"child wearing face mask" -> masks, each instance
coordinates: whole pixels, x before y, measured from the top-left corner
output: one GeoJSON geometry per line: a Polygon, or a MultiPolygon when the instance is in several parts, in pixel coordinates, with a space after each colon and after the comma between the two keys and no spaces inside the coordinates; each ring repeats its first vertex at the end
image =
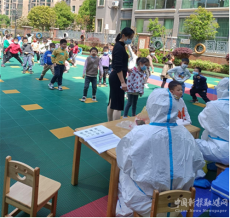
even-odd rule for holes
{"type": "Polygon", "coordinates": [[[85,83],[84,87],[83,96],[81,100],[83,102],[85,102],[87,97],[88,87],[89,89],[89,84],[92,83],[92,100],[95,101],[96,101],[97,82],[98,69],[99,67],[100,73],[100,78],[102,78],[103,72],[103,68],[100,60],[98,56],[97,58],[98,50],[98,49],[94,47],[93,46],[90,50],[90,56],[86,59],[83,71],[83,73],[82,77],[85,78],[85,83]]]}
{"type": "MultiPolygon", "coordinates": [[[[109,49],[106,45],[103,49],[103,54],[100,58],[100,61],[103,68],[103,84],[105,86],[107,86],[106,81],[106,75],[107,77],[110,61],[111,59],[109,53],[109,49]]],[[[102,79],[100,76],[99,78],[99,87],[101,87],[101,83],[102,79]]]]}
{"type": "Polygon", "coordinates": [[[171,81],[168,86],[169,90],[172,94],[177,103],[178,109],[178,119],[182,119],[188,121],[190,124],[191,122],[190,116],[187,109],[187,108],[183,99],[181,98],[183,94],[182,87],[181,83],[176,81],[171,81]]]}
{"type": "Polygon", "coordinates": [[[161,88],[164,88],[165,85],[167,80],[168,79],[170,78],[168,74],[167,75],[168,70],[173,68],[176,66],[173,64],[174,58],[175,57],[171,54],[166,55],[168,56],[163,57],[163,61],[165,62],[164,65],[161,75],[161,79],[163,80],[161,86],[161,88]],[[168,60],[167,61],[167,62],[164,61],[168,60]]]}
{"type": "Polygon", "coordinates": [[[199,102],[196,96],[196,94],[197,92],[200,96],[205,102],[206,103],[210,101],[207,97],[207,90],[208,88],[206,80],[208,80],[203,76],[201,74],[201,68],[196,66],[193,72],[193,85],[190,90],[190,94],[192,97],[194,99],[189,102],[195,103],[199,103],[199,102]]]}
{"type": "Polygon", "coordinates": [[[4,67],[6,66],[4,64],[7,62],[13,57],[19,61],[22,66],[23,66],[23,63],[18,54],[20,51],[21,56],[22,54],[22,49],[21,49],[19,44],[18,43],[18,39],[17,37],[14,38],[14,42],[10,44],[8,48],[5,49],[4,54],[6,54],[9,50],[9,54],[5,60],[5,62],[4,60],[1,66],[4,67]]]}
{"type": "Polygon", "coordinates": [[[189,63],[189,59],[188,58],[184,58],[183,57],[181,66],[175,67],[172,69],[168,70],[168,72],[167,72],[170,77],[174,80],[180,83],[181,84],[183,93],[182,96],[182,98],[185,90],[185,86],[184,82],[190,78],[191,76],[191,75],[188,69],[187,68],[189,63]]]}
{"type": "Polygon", "coordinates": [[[38,64],[40,59],[39,48],[39,43],[36,38],[34,38],[32,44],[31,45],[33,49],[35,54],[34,55],[36,54],[37,58],[37,60],[38,64]]]}
{"type": "Polygon", "coordinates": [[[150,46],[149,52],[149,56],[148,54],[147,58],[149,61],[151,69],[151,72],[149,66],[146,71],[145,86],[145,88],[149,88],[147,83],[148,79],[151,75],[151,73],[154,73],[153,58],[157,64],[158,62],[158,60],[156,56],[155,55],[155,49],[151,47],[150,46]]]}
{"type": "Polygon", "coordinates": [[[128,78],[127,79],[127,85],[128,101],[124,111],[124,116],[123,116],[125,119],[128,115],[129,110],[132,105],[132,116],[136,116],[136,108],[139,95],[142,96],[144,92],[145,74],[145,72],[149,66],[149,60],[146,58],[142,58],[138,57],[136,63],[137,67],[134,67],[129,74],[128,78]]]}
{"type": "Polygon", "coordinates": [[[27,69],[27,63],[29,68],[30,74],[34,73],[32,71],[33,62],[32,64],[32,57],[34,56],[34,52],[31,45],[27,43],[29,42],[28,41],[27,37],[24,37],[23,40],[22,50],[23,56],[23,74],[25,74],[27,69]]]}
{"type": "Polygon", "coordinates": [[[55,45],[54,43],[50,43],[50,50],[46,51],[44,55],[44,65],[43,70],[39,79],[39,80],[43,80],[43,78],[48,70],[52,70],[51,71],[54,76],[54,66],[51,59],[52,54],[55,49],[55,45]]]}

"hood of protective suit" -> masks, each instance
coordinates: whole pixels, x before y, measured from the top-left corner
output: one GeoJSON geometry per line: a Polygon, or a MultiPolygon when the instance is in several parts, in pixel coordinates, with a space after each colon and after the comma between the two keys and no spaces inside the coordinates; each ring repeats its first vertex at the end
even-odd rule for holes
{"type": "Polygon", "coordinates": [[[218,100],[220,98],[224,98],[229,97],[229,78],[225,78],[221,80],[218,84],[216,88],[217,92],[217,96],[218,100]]]}
{"type": "Polygon", "coordinates": [[[176,106],[172,106],[175,105],[175,100],[174,98],[168,89],[157,88],[152,92],[148,98],[146,107],[150,120],[150,122],[164,123],[168,122],[171,123],[175,123],[178,115],[178,110],[176,106]]]}

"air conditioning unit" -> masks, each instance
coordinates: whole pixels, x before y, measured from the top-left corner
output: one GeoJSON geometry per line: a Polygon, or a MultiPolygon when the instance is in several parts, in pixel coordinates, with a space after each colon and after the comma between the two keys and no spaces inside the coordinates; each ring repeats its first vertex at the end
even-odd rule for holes
{"type": "Polygon", "coordinates": [[[113,1],[112,4],[113,9],[114,8],[118,8],[119,6],[119,1],[113,1]]]}

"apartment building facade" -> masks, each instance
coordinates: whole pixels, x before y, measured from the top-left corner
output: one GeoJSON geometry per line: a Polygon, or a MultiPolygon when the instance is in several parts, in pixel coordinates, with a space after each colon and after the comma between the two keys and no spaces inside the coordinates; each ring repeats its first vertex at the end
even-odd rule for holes
{"type": "Polygon", "coordinates": [[[142,34],[148,33],[148,29],[149,19],[153,19],[158,18],[160,23],[165,26],[169,33],[171,37],[187,37],[186,33],[184,32],[184,28],[183,24],[186,18],[191,14],[200,6],[204,7],[208,10],[211,11],[219,24],[218,33],[216,36],[217,40],[227,41],[229,37],[229,0],[121,0],[117,1],[109,0],[97,0],[97,5],[95,23],[95,32],[104,32],[106,25],[109,29],[109,33],[119,32],[126,26],[130,27],[135,28],[137,33],[142,34]]]}

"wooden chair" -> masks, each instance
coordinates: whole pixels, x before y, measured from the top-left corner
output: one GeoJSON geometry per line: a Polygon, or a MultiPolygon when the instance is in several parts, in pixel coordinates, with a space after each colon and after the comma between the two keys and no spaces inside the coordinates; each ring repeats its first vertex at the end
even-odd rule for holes
{"type": "MultiPolygon", "coordinates": [[[[164,213],[180,211],[187,211],[187,217],[193,217],[193,211],[194,207],[195,195],[196,191],[194,187],[190,187],[190,191],[178,190],[167,191],[159,193],[159,191],[158,190],[154,190],[152,202],[150,217],[156,217],[158,213],[164,213]],[[187,202],[187,206],[186,203],[184,206],[184,202],[187,202]],[[194,202],[190,205],[189,202],[194,202]],[[169,205],[174,205],[172,206],[169,205]]],[[[134,217],[140,217],[140,215],[136,212],[134,212],[134,217]]],[[[181,214],[178,216],[182,216],[181,214]]]]}
{"type": "Polygon", "coordinates": [[[16,161],[12,161],[10,156],[7,156],[5,162],[4,185],[3,189],[2,212],[2,217],[9,216],[16,216],[19,212],[23,211],[26,213],[30,214],[31,217],[35,217],[38,211],[43,207],[48,209],[52,212],[47,216],[51,217],[56,215],[56,211],[57,199],[58,191],[62,184],[41,175],[39,175],[41,170],[37,167],[34,169],[27,165],[23,163],[16,161]],[[9,204],[17,208],[8,215],[8,206],[9,204]],[[10,180],[11,178],[17,181],[15,184],[10,187],[10,180]],[[52,198],[52,203],[48,202],[52,198]]]}

